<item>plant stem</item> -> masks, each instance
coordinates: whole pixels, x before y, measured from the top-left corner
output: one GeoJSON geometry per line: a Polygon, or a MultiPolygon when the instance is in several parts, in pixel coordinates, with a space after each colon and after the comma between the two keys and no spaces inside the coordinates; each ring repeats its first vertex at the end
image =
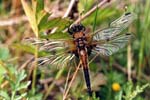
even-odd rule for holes
{"type": "Polygon", "coordinates": [[[36,80],[37,69],[38,63],[37,65],[38,52],[38,46],[36,46],[35,50],[36,48],[35,53],[35,63],[32,76],[33,81],[32,82],[32,88],[33,94],[35,92],[35,88],[36,80]]]}
{"type": "Polygon", "coordinates": [[[128,77],[128,81],[131,81],[131,71],[132,61],[132,57],[131,48],[131,44],[129,42],[127,50],[127,71],[128,75],[127,73],[128,77]]]}
{"type": "Polygon", "coordinates": [[[11,100],[12,100],[16,99],[14,98],[16,93],[14,90],[12,93],[11,100]]]}
{"type": "Polygon", "coordinates": [[[81,61],[80,61],[77,67],[75,72],[74,73],[72,78],[66,91],[63,96],[63,100],[65,100],[69,91],[70,88],[75,78],[75,76],[76,76],[78,71],[81,64],[81,61]]]}
{"type": "Polygon", "coordinates": [[[141,45],[139,54],[139,58],[138,71],[138,80],[140,78],[141,74],[141,70],[143,59],[143,55],[144,43],[144,39],[146,38],[142,37],[141,45]]]}

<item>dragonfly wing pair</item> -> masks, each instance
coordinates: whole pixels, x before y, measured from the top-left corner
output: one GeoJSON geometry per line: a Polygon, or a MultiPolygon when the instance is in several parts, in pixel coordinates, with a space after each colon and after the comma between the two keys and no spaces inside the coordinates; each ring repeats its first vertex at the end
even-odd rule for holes
{"type": "Polygon", "coordinates": [[[42,66],[45,65],[51,65],[56,67],[56,68],[60,67],[58,68],[63,67],[68,65],[66,64],[70,64],[68,63],[73,60],[74,56],[73,54],[69,53],[68,54],[70,47],[70,46],[67,41],[63,40],[52,40],[42,39],[30,38],[25,40],[29,42],[33,45],[38,45],[39,49],[39,51],[45,51],[49,53],[50,54],[42,57],[40,57],[36,60],[38,60],[38,65],[42,66]]]}
{"type": "Polygon", "coordinates": [[[113,53],[118,51],[119,49],[124,47],[127,43],[133,36],[134,35],[129,33],[123,34],[121,34],[121,30],[122,31],[130,25],[136,17],[135,14],[131,13],[126,13],[119,18],[111,23],[109,28],[103,29],[105,30],[100,30],[95,33],[94,33],[93,37],[93,41],[95,41],[97,45],[96,46],[93,50],[93,52],[101,55],[108,56],[113,54],[113,53]]]}
{"type": "MultiPolygon", "coordinates": [[[[133,36],[134,35],[129,33],[123,34],[121,34],[121,31],[128,27],[133,21],[136,17],[134,13],[125,13],[119,18],[112,22],[108,28],[101,30],[96,31],[94,34],[90,34],[88,35],[92,38],[88,40],[92,40],[89,45],[91,45],[91,47],[94,43],[95,47],[94,45],[92,49],[92,53],[95,53],[106,56],[112,55],[113,53],[118,51],[119,49],[124,47],[127,43],[133,36]]],[[[45,50],[51,53],[51,55],[46,56],[38,58],[39,65],[49,64],[57,66],[57,67],[62,66],[62,67],[64,66],[76,56],[72,53],[71,52],[75,51],[76,48],[73,42],[74,41],[71,37],[70,40],[55,40],[37,39],[31,38],[28,40],[34,44],[39,45],[39,50],[45,50]],[[69,41],[71,42],[68,42],[69,41]]]]}

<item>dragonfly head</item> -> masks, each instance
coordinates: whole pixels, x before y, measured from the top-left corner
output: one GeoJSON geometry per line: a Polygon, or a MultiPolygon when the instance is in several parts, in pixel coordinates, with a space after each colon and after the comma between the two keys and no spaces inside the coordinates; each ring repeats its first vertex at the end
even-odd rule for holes
{"type": "Polygon", "coordinates": [[[84,32],[85,31],[85,27],[81,24],[76,24],[72,25],[72,26],[68,28],[68,33],[71,35],[78,32],[84,32]]]}

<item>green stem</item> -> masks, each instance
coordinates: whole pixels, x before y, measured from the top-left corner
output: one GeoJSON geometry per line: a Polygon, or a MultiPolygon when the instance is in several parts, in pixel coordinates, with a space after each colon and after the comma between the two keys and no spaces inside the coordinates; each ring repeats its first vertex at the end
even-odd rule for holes
{"type": "Polygon", "coordinates": [[[14,90],[12,93],[11,100],[15,100],[15,97],[14,99],[16,92],[14,90]]]}
{"type": "Polygon", "coordinates": [[[142,37],[141,45],[140,49],[139,58],[138,71],[138,80],[140,78],[141,74],[141,69],[143,60],[143,56],[144,44],[144,37],[142,37]]]}
{"type": "Polygon", "coordinates": [[[95,14],[93,26],[93,33],[95,30],[96,24],[98,11],[98,5],[95,13],[95,14]]]}
{"type": "Polygon", "coordinates": [[[37,69],[38,63],[37,65],[38,52],[38,46],[36,46],[35,55],[35,63],[33,72],[32,77],[32,90],[34,94],[35,92],[35,87],[36,81],[37,69]]]}

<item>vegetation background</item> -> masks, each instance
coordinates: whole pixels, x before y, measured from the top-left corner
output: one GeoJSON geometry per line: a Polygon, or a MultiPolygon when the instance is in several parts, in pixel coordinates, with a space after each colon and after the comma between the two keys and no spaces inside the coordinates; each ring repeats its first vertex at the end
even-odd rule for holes
{"type": "Polygon", "coordinates": [[[65,15],[71,1],[75,0],[7,0],[0,0],[0,100],[62,100],[64,91],[66,84],[66,80],[70,81],[76,69],[75,67],[68,67],[57,69],[52,66],[44,67],[38,67],[37,63],[33,63],[33,57],[44,56],[49,54],[44,51],[38,51],[38,47],[33,46],[25,44],[23,40],[26,38],[35,37],[40,39],[46,37],[42,34],[47,34],[46,38],[68,38],[70,34],[62,31],[65,29],[72,23],[76,21],[82,11],[82,17],[94,7],[97,7],[97,9],[87,17],[81,21],[92,33],[97,29],[102,29],[108,27],[109,23],[116,19],[127,11],[133,12],[137,15],[137,19],[129,27],[126,31],[132,32],[135,36],[135,39],[130,42],[126,47],[122,49],[118,52],[109,57],[97,57],[90,65],[90,70],[92,86],[94,93],[93,97],[88,97],[86,90],[85,84],[81,69],[76,76],[74,81],[69,89],[69,92],[66,100],[126,100],[150,100],[150,31],[150,0],[109,0],[111,2],[106,2],[98,8],[98,4],[108,0],[80,0],[75,2],[73,8],[67,15],[65,15]],[[48,34],[53,31],[55,35],[48,34]],[[70,72],[69,76],[66,75],[70,72]]]}

